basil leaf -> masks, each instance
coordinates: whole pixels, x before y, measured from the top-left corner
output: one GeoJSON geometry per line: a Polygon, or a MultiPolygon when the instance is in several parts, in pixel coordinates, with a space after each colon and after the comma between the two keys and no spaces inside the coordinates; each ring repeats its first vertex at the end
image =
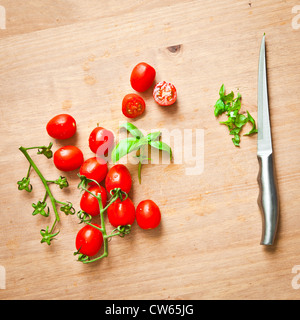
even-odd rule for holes
{"type": "Polygon", "coordinates": [[[160,150],[168,152],[170,154],[170,158],[172,158],[172,151],[170,147],[171,146],[169,146],[165,143],[161,141],[149,141],[149,145],[150,145],[155,148],[160,150]]]}
{"type": "Polygon", "coordinates": [[[215,107],[214,113],[215,117],[217,117],[226,111],[225,105],[223,101],[221,100],[223,99],[221,99],[217,100],[217,101],[214,107],[215,107]]]}
{"type": "Polygon", "coordinates": [[[144,137],[140,139],[139,138],[137,144],[135,145],[133,150],[130,151],[136,150],[142,147],[143,146],[148,144],[148,138],[146,137],[144,137]]]}
{"type": "Polygon", "coordinates": [[[230,110],[227,114],[227,116],[233,119],[235,119],[236,118],[238,114],[238,110],[230,110]]]}
{"type": "Polygon", "coordinates": [[[120,128],[122,128],[122,127],[128,130],[131,134],[132,135],[138,139],[143,138],[141,137],[145,137],[144,136],[140,130],[135,126],[131,123],[127,122],[120,125],[120,128]]]}
{"type": "Polygon", "coordinates": [[[157,131],[159,132],[154,132],[149,134],[146,136],[148,141],[153,141],[157,139],[161,134],[161,132],[157,131]]]}
{"type": "Polygon", "coordinates": [[[223,100],[224,103],[232,102],[234,98],[234,93],[232,90],[231,93],[227,95],[223,96],[222,100],[223,100]]]}
{"type": "Polygon", "coordinates": [[[247,110],[248,118],[247,118],[252,124],[252,129],[247,133],[243,135],[247,135],[245,136],[250,135],[254,133],[256,133],[259,131],[256,129],[256,125],[255,121],[248,111],[247,110]]]}
{"type": "Polygon", "coordinates": [[[241,130],[241,128],[236,127],[230,131],[230,135],[238,135],[241,130]]]}
{"type": "Polygon", "coordinates": [[[122,140],[116,145],[112,151],[111,156],[113,163],[117,162],[118,160],[129,153],[134,150],[137,150],[139,148],[138,147],[135,149],[135,145],[136,147],[140,141],[140,140],[136,138],[131,137],[122,140]]]}
{"type": "Polygon", "coordinates": [[[223,83],[219,91],[219,93],[221,100],[225,95],[225,87],[223,83]]]}
{"type": "Polygon", "coordinates": [[[231,110],[240,110],[241,108],[241,96],[239,92],[237,95],[237,98],[233,100],[231,110]]]}
{"type": "Polygon", "coordinates": [[[239,147],[240,137],[238,134],[233,136],[235,137],[233,138],[232,139],[232,140],[235,146],[239,147]]]}
{"type": "Polygon", "coordinates": [[[227,121],[223,121],[219,123],[222,124],[223,124],[227,126],[230,132],[234,127],[234,119],[232,118],[228,118],[228,119],[227,121]]]}
{"type": "Polygon", "coordinates": [[[248,122],[248,117],[244,116],[246,115],[241,114],[237,114],[235,121],[235,123],[234,123],[236,127],[241,128],[248,122]]]}

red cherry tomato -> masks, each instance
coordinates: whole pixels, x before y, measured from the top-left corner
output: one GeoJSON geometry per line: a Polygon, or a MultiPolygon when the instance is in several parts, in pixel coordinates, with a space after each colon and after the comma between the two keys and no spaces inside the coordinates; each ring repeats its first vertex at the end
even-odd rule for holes
{"type": "Polygon", "coordinates": [[[74,146],[65,146],[60,148],[55,152],[53,157],[54,163],[57,169],[64,171],[70,171],[78,169],[82,164],[84,160],[83,154],[81,150],[78,148],[74,146]]]}
{"type": "Polygon", "coordinates": [[[137,91],[139,92],[143,92],[150,88],[155,78],[156,72],[154,68],[148,64],[143,62],[137,64],[132,71],[130,80],[132,88],[137,91]]]}
{"type": "Polygon", "coordinates": [[[159,207],[151,200],[144,200],[139,203],[136,209],[136,217],[138,225],[143,229],[151,229],[155,228],[160,224],[161,218],[161,213],[159,207]]]}
{"type": "Polygon", "coordinates": [[[121,164],[117,164],[110,168],[106,177],[105,181],[105,185],[107,192],[109,192],[115,188],[122,188],[120,189],[128,194],[130,190],[132,185],[132,179],[129,171],[125,165],[121,164]]]}
{"type": "Polygon", "coordinates": [[[145,102],[142,97],[136,94],[128,94],[123,98],[122,105],[122,111],[125,116],[129,118],[135,118],[143,114],[145,110],[145,102]]]}
{"type": "Polygon", "coordinates": [[[114,144],[114,136],[112,132],[104,128],[100,127],[96,127],[91,133],[89,137],[89,146],[92,152],[96,153],[98,158],[99,157],[107,156],[108,153],[112,148],[114,144]]]}
{"type": "MultiPolygon", "coordinates": [[[[100,250],[103,243],[103,236],[101,231],[89,225],[87,225],[78,231],[75,242],[76,248],[81,253],[85,255],[90,257],[96,255],[99,251],[100,250]]],[[[97,227],[101,228],[99,224],[92,224],[97,227]]]]}
{"type": "Polygon", "coordinates": [[[117,228],[118,226],[131,225],[134,223],[135,219],[135,208],[133,203],[131,199],[127,198],[128,199],[121,201],[119,198],[108,207],[107,212],[108,218],[111,225],[117,228]]]}
{"type": "MultiPolygon", "coordinates": [[[[108,170],[107,163],[104,159],[95,157],[93,157],[83,161],[85,162],[81,165],[79,173],[89,179],[92,179],[98,182],[98,183],[102,182],[105,178],[107,174],[108,170]]],[[[96,184],[92,182],[89,184],[94,185],[96,184]]]]}
{"type": "Polygon", "coordinates": [[[71,137],[75,134],[76,130],[76,122],[74,118],[70,115],[66,114],[59,114],[53,118],[49,121],[46,127],[46,129],[48,133],[52,138],[59,139],[67,139],[71,137]]]}
{"type": "MultiPolygon", "coordinates": [[[[89,192],[85,191],[82,196],[80,202],[80,209],[92,216],[97,216],[100,212],[99,203],[97,198],[90,194],[89,192]]],[[[104,187],[96,185],[95,185],[88,187],[88,191],[95,195],[101,195],[102,204],[103,208],[106,206],[107,202],[107,193],[104,187]]]]}
{"type": "Polygon", "coordinates": [[[154,99],[158,104],[162,106],[166,106],[174,104],[177,98],[177,92],[175,87],[173,84],[163,81],[156,84],[156,85],[153,91],[153,95],[154,99]]]}

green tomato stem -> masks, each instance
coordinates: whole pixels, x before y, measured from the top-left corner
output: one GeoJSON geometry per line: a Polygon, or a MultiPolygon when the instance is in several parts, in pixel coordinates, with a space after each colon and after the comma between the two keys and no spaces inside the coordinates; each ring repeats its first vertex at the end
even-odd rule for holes
{"type": "Polygon", "coordinates": [[[92,195],[97,198],[99,204],[100,212],[101,228],[98,227],[89,222],[84,222],[87,224],[101,231],[103,238],[103,240],[104,250],[102,255],[98,257],[91,260],[86,260],[81,262],[85,263],[85,264],[94,262],[108,256],[108,239],[112,237],[120,234],[120,232],[115,233],[110,235],[107,235],[105,224],[104,215],[104,213],[108,208],[113,203],[120,197],[119,192],[116,192],[111,198],[109,202],[106,206],[107,207],[103,208],[103,204],[102,202],[101,195],[96,195],[88,191],[85,187],[81,186],[82,189],[88,192],[92,195]]]}
{"type": "Polygon", "coordinates": [[[45,195],[42,202],[44,203],[46,199],[48,194],[46,190],[45,195]]]}
{"type": "Polygon", "coordinates": [[[25,151],[35,149],[41,149],[46,146],[39,146],[38,147],[34,147],[24,148],[22,147],[19,149],[23,148],[25,151]]]}
{"type": "Polygon", "coordinates": [[[24,155],[28,161],[31,167],[33,168],[40,178],[51,201],[53,209],[55,214],[56,220],[54,224],[55,226],[55,223],[60,221],[59,215],[56,206],[56,201],[52,194],[47,182],[47,181],[42,174],[32,159],[29,155],[27,151],[28,150],[33,149],[37,149],[42,147],[34,147],[28,148],[20,147],[19,149],[24,155]]]}
{"type": "Polygon", "coordinates": [[[138,166],[138,176],[139,182],[141,185],[141,171],[142,163],[143,162],[139,161],[138,166]]]}
{"type": "Polygon", "coordinates": [[[55,199],[56,203],[63,205],[68,205],[68,203],[56,200],[55,199]]]}
{"type": "Polygon", "coordinates": [[[108,256],[108,237],[106,231],[104,216],[104,213],[111,204],[117,200],[118,196],[116,193],[110,200],[108,204],[105,208],[103,208],[103,204],[102,202],[101,195],[97,196],[98,201],[99,203],[100,213],[101,225],[103,238],[104,246],[104,251],[103,255],[98,258],[100,259],[107,256],[108,256]]]}
{"type": "Polygon", "coordinates": [[[51,228],[50,232],[52,235],[53,229],[54,231],[55,226],[58,221],[56,218],[51,228]]]}
{"type": "Polygon", "coordinates": [[[30,163],[29,166],[26,178],[30,177],[29,176],[32,165],[30,163]]]}
{"type": "Polygon", "coordinates": [[[105,238],[108,238],[116,236],[122,234],[119,232],[115,233],[105,236],[107,237],[105,238]]]}

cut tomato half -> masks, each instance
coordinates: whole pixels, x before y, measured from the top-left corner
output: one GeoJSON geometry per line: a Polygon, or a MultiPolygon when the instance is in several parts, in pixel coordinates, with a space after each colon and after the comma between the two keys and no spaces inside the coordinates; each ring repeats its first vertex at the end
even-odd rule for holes
{"type": "Polygon", "coordinates": [[[175,86],[172,84],[164,81],[157,83],[153,91],[153,95],[154,99],[158,104],[162,106],[166,106],[174,104],[177,98],[177,92],[175,86]]]}
{"type": "Polygon", "coordinates": [[[136,94],[128,94],[123,98],[122,105],[122,111],[125,116],[129,118],[135,118],[143,114],[145,110],[145,102],[142,97],[136,94]]]}

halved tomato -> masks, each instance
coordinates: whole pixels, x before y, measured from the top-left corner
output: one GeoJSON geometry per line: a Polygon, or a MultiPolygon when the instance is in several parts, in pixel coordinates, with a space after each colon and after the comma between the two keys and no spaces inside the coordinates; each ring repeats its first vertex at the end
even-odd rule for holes
{"type": "Polygon", "coordinates": [[[158,104],[162,106],[166,106],[174,104],[177,98],[177,92],[175,87],[173,84],[163,81],[162,81],[157,84],[156,85],[153,91],[153,95],[154,99],[158,104]]]}
{"type": "Polygon", "coordinates": [[[123,98],[122,105],[122,111],[125,116],[129,118],[135,118],[143,114],[145,110],[145,102],[142,97],[138,96],[140,95],[135,94],[131,93],[133,94],[128,94],[123,98]]]}

